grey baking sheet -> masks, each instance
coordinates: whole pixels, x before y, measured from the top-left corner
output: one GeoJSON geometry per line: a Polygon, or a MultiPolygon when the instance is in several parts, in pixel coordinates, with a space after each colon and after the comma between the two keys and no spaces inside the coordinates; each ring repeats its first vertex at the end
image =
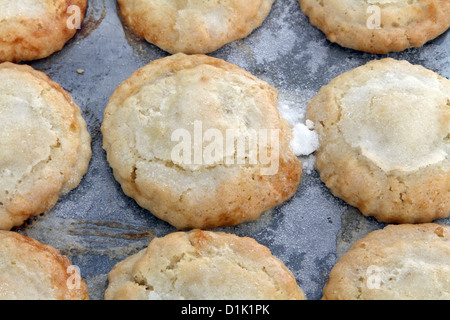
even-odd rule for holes
{"type": "MultiPolygon", "coordinates": [[[[80,186],[58,202],[54,209],[21,227],[16,231],[57,248],[80,267],[83,278],[87,282],[91,300],[102,300],[107,284],[107,274],[116,263],[147,246],[151,238],[163,236],[176,230],[137,205],[133,200],[125,196],[113,176],[102,147],[102,136],[100,130],[104,109],[110,96],[118,85],[137,69],[156,59],[169,55],[132,34],[122,23],[115,0],[90,0],[86,19],[80,31],[61,51],[46,59],[30,62],[31,66],[44,72],[70,92],[82,110],[92,137],[93,155],[89,169],[80,186]]],[[[306,167],[300,187],[295,196],[284,204],[262,215],[258,220],[233,227],[215,229],[253,238],[270,249],[292,272],[309,300],[319,300],[330,271],[337,259],[355,240],[384,225],[362,215],[356,210],[333,196],[320,180],[313,168],[314,157],[303,159],[306,167]]],[[[363,64],[372,59],[385,57],[353,51],[328,42],[323,34],[311,25],[295,0],[276,0],[270,15],[262,26],[245,39],[234,42],[211,54],[242,67],[277,88],[280,95],[280,111],[292,123],[304,121],[306,105],[322,86],[341,73],[363,64]]],[[[450,36],[448,32],[423,47],[388,55],[422,65],[446,77],[450,78],[450,36]]],[[[435,222],[449,225],[450,219],[443,219],[435,222]]]]}

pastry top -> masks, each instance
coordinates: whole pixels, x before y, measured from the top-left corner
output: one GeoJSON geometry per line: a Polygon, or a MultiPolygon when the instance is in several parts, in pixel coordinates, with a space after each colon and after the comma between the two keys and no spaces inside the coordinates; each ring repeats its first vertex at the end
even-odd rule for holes
{"type": "Polygon", "coordinates": [[[340,196],[369,215],[377,211],[376,216],[379,220],[390,222],[429,222],[434,219],[448,215],[450,208],[449,196],[450,170],[450,81],[420,66],[415,66],[406,61],[398,61],[388,58],[380,60],[375,60],[339,76],[322,88],[308,107],[307,118],[314,122],[320,138],[320,145],[316,166],[321,173],[322,178],[336,195],[340,196]]]}
{"type": "Polygon", "coordinates": [[[153,62],[137,71],[117,88],[106,107],[102,127],[104,146],[115,177],[121,184],[126,194],[133,198],[143,207],[149,210],[155,215],[180,229],[191,228],[201,229],[236,224],[257,218],[263,211],[273,208],[294,194],[301,179],[301,164],[290,148],[291,131],[287,122],[281,118],[277,108],[277,91],[269,85],[236,66],[222,60],[202,55],[187,55],[180,53],[153,62]]]}
{"type": "Polygon", "coordinates": [[[58,250],[51,246],[43,244],[31,238],[9,231],[0,231],[0,300],[87,300],[89,299],[87,286],[81,277],[76,267],[72,265],[68,258],[62,255],[58,250]]]}
{"type": "Polygon", "coordinates": [[[354,72],[340,78],[340,86],[335,94],[339,97],[339,103],[341,118],[338,126],[345,141],[354,148],[359,148],[362,155],[386,172],[397,170],[403,172],[412,172],[431,165],[444,165],[449,163],[450,144],[448,138],[450,131],[450,109],[448,103],[450,96],[450,82],[434,73],[418,66],[414,67],[404,62],[396,62],[392,60],[385,60],[381,62],[375,62],[366,66],[365,71],[354,72]],[[366,69],[375,68],[371,72],[366,69]],[[371,74],[362,74],[366,72],[371,74]]]}
{"type": "Polygon", "coordinates": [[[66,42],[74,36],[77,30],[76,22],[82,23],[87,5],[87,0],[22,0],[18,1],[0,0],[0,62],[4,61],[19,62],[44,58],[62,49],[66,42]]]}
{"type": "Polygon", "coordinates": [[[85,122],[81,115],[81,111],[70,96],[63,89],[44,74],[27,66],[20,66],[7,62],[0,65],[0,229],[8,230],[23,223],[29,217],[43,213],[53,207],[59,197],[64,195],[77,186],[87,170],[91,155],[90,138],[85,122]]]}
{"type": "Polygon", "coordinates": [[[389,225],[383,229],[371,232],[365,237],[355,242],[348,252],[341,257],[330,273],[329,279],[323,291],[323,299],[330,300],[426,300],[450,299],[450,227],[432,223],[411,225],[389,225]]]}
{"type": "Polygon", "coordinates": [[[109,285],[105,293],[105,300],[181,300],[185,299],[196,300],[278,300],[305,300],[305,295],[298,285],[293,275],[280,260],[273,256],[268,248],[258,243],[253,239],[220,232],[193,230],[188,232],[176,232],[161,238],[156,238],[152,240],[147,248],[117,264],[109,274],[109,285]]]}
{"type": "Polygon", "coordinates": [[[272,208],[293,195],[301,178],[301,164],[290,148],[291,132],[287,121],[281,119],[277,107],[277,91],[269,85],[236,66],[222,60],[202,55],[187,55],[179,53],[153,62],[137,71],[114,91],[105,110],[102,128],[105,149],[115,177],[121,184],[126,194],[133,198],[143,207],[149,210],[155,215],[181,229],[190,228],[201,229],[234,224],[254,219],[264,211],[272,208]]]}
{"type": "Polygon", "coordinates": [[[274,0],[254,0],[250,1],[244,0],[214,0],[210,1],[196,0],[119,0],[120,9],[127,25],[131,28],[133,32],[162,49],[172,54],[181,52],[187,54],[210,53],[230,42],[247,37],[255,29],[260,26],[270,12],[274,0]]]}
{"type": "Polygon", "coordinates": [[[323,31],[329,40],[337,43],[344,47],[376,54],[385,54],[389,52],[399,52],[411,47],[419,47],[442,34],[450,27],[450,2],[446,0],[363,0],[359,1],[351,0],[329,0],[325,1],[309,0],[299,0],[303,12],[309,17],[311,24],[323,31]]]}

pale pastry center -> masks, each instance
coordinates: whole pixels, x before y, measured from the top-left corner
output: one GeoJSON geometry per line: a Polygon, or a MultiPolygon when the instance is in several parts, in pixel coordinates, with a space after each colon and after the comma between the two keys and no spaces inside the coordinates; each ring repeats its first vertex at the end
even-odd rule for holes
{"type": "Polygon", "coordinates": [[[428,296],[435,297],[442,295],[442,298],[450,299],[450,292],[446,292],[445,286],[447,282],[447,278],[450,273],[450,267],[444,263],[447,261],[437,261],[435,265],[433,262],[417,260],[417,257],[407,257],[396,270],[391,267],[381,268],[380,272],[378,273],[380,277],[379,281],[380,285],[378,290],[384,290],[401,293],[405,296],[416,297],[428,296]],[[430,279],[436,285],[430,286],[430,279]]]}
{"type": "Polygon", "coordinates": [[[342,112],[339,127],[346,141],[356,148],[360,148],[362,154],[385,171],[397,170],[404,171],[414,171],[423,167],[441,162],[447,157],[449,149],[448,136],[450,129],[447,101],[448,97],[440,91],[439,80],[432,78],[420,78],[406,73],[400,75],[387,72],[368,81],[362,86],[354,87],[347,91],[341,100],[341,106],[342,112]]]}
{"type": "Polygon", "coordinates": [[[238,133],[244,135],[248,134],[250,129],[258,130],[260,125],[268,121],[264,120],[272,115],[263,114],[257,107],[258,102],[251,92],[252,86],[242,86],[247,80],[243,77],[237,76],[229,81],[225,81],[211,71],[212,67],[200,66],[193,69],[181,71],[174,75],[159,79],[142,87],[140,91],[126,100],[123,110],[125,117],[130,118],[129,123],[134,123],[134,139],[135,147],[140,156],[148,160],[156,159],[168,162],[173,162],[172,150],[178,145],[187,141],[191,151],[190,164],[185,161],[177,164],[187,170],[196,171],[206,166],[212,166],[225,164],[227,157],[234,157],[236,152],[235,147],[227,148],[227,133],[238,133]],[[200,148],[203,158],[210,149],[214,149],[222,153],[216,160],[209,162],[195,160],[200,148]],[[211,133],[211,139],[207,137],[211,133]]]}
{"type": "MultiPolygon", "coordinates": [[[[57,138],[50,125],[40,112],[40,108],[45,107],[45,103],[37,91],[33,100],[27,100],[31,97],[19,97],[17,91],[15,95],[6,94],[0,91],[0,177],[1,189],[6,193],[11,194],[16,186],[22,182],[22,180],[26,175],[31,173],[36,165],[41,162],[50,160],[51,146],[57,144],[57,138]]],[[[8,79],[0,79],[0,86],[7,85],[3,82],[8,79]]],[[[0,194],[0,200],[6,195],[0,194]]]]}
{"type": "Polygon", "coordinates": [[[0,252],[0,300],[29,300],[54,299],[55,293],[52,287],[50,276],[38,267],[30,270],[30,265],[24,264],[17,260],[12,263],[7,252],[3,253],[0,252]]]}
{"type": "Polygon", "coordinates": [[[185,3],[182,9],[177,10],[177,14],[175,28],[178,31],[182,34],[187,33],[201,33],[205,32],[214,38],[228,33],[229,24],[228,19],[231,14],[225,5],[220,3],[220,1],[206,1],[190,0],[185,3]]]}
{"type": "Polygon", "coordinates": [[[228,28],[229,24],[227,20],[227,16],[223,9],[224,8],[216,7],[204,14],[203,21],[205,26],[209,33],[213,37],[217,37],[228,32],[228,28]]]}
{"type": "Polygon", "coordinates": [[[12,0],[0,0],[0,20],[13,18],[18,16],[37,17],[42,15],[46,13],[47,9],[47,2],[40,0],[20,0],[16,1],[12,0]]]}
{"type": "Polygon", "coordinates": [[[449,284],[450,267],[448,255],[441,253],[438,249],[431,246],[425,249],[419,240],[418,243],[401,244],[393,253],[391,258],[379,259],[379,263],[372,265],[372,271],[370,274],[370,278],[366,278],[368,287],[366,292],[373,296],[382,296],[389,299],[409,299],[450,299],[449,284]]]}

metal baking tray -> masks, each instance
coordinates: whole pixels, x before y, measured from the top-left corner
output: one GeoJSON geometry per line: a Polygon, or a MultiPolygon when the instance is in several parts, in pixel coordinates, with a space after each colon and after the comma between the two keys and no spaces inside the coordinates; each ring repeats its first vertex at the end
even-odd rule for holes
{"type": "MultiPolygon", "coordinates": [[[[79,186],[64,198],[49,212],[32,220],[15,231],[57,248],[81,269],[81,273],[88,286],[91,300],[102,300],[108,284],[107,274],[116,263],[146,247],[151,239],[176,231],[172,226],[156,218],[125,195],[114,178],[102,146],[101,125],[105,106],[116,87],[137,69],[168,54],[133,34],[123,23],[115,0],[90,0],[86,18],[77,35],[59,52],[46,59],[27,63],[33,67],[44,72],[68,91],[83,111],[92,139],[93,155],[88,172],[79,186]]],[[[314,169],[314,157],[302,158],[305,164],[303,179],[295,196],[284,204],[262,215],[258,220],[237,226],[214,229],[253,238],[270,249],[292,272],[309,300],[319,300],[331,269],[341,254],[345,252],[355,240],[384,225],[364,216],[341,200],[333,197],[314,169]]],[[[374,59],[386,57],[349,50],[329,42],[322,33],[311,25],[295,0],[277,0],[263,25],[246,38],[232,43],[211,54],[243,68],[277,88],[280,96],[279,112],[292,123],[303,122],[308,101],[316,94],[321,87],[340,74],[374,59]]],[[[398,59],[404,59],[437,72],[444,77],[450,78],[450,34],[448,32],[420,48],[410,49],[400,53],[385,55],[398,59]]],[[[450,226],[450,218],[435,221],[450,226]]]]}

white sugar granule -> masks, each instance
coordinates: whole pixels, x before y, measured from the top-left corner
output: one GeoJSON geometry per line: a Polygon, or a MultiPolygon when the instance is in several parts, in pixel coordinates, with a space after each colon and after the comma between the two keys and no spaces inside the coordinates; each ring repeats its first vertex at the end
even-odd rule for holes
{"type": "Polygon", "coordinates": [[[317,133],[309,128],[307,128],[312,126],[310,122],[308,122],[308,126],[302,123],[296,123],[292,130],[293,134],[293,139],[291,142],[291,147],[293,151],[296,156],[307,156],[311,154],[318,149],[319,145],[319,139],[317,133]]]}
{"type": "Polygon", "coordinates": [[[278,109],[282,118],[288,122],[292,130],[293,138],[291,142],[291,148],[296,156],[299,157],[303,165],[303,169],[305,173],[309,174],[314,170],[316,159],[315,155],[313,154],[319,146],[319,141],[317,133],[314,130],[314,123],[308,119],[305,120],[307,103],[313,94],[313,92],[302,90],[304,91],[298,92],[281,90],[279,93],[279,100],[278,109]]]}

